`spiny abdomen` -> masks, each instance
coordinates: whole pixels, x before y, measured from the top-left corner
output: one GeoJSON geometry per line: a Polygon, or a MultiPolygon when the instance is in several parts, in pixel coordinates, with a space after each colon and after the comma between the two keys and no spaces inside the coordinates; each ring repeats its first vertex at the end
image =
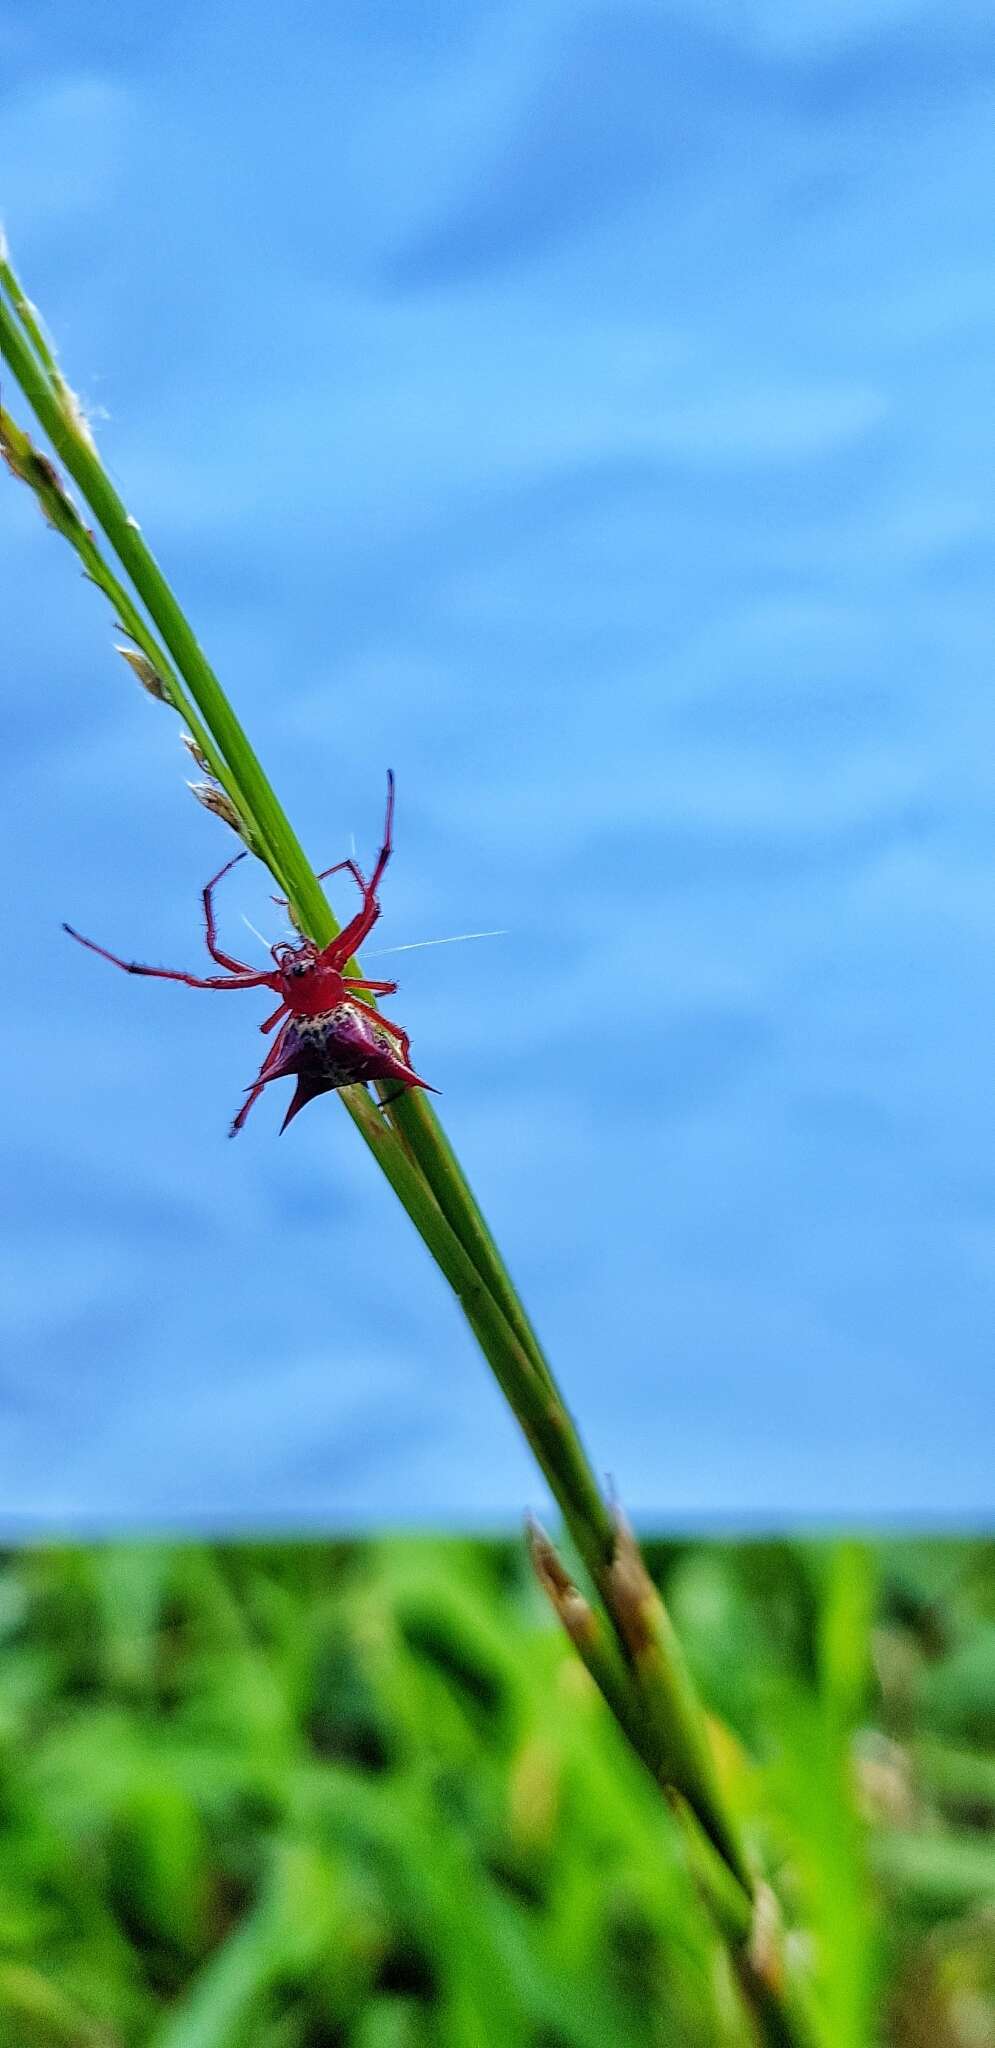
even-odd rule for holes
{"type": "Polygon", "coordinates": [[[398,1072],[399,1050],[396,1040],[374,1016],[350,1004],[342,1004],[313,1016],[291,1016],[284,1029],[280,1065],[283,1071],[294,1071],[322,1081],[326,1087],[337,1088],[355,1082],[390,1077],[398,1072]]]}

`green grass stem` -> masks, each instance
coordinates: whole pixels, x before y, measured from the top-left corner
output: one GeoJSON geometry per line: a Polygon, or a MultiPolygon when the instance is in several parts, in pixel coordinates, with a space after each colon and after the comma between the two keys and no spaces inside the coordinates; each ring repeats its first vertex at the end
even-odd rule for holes
{"type": "MultiPolygon", "coordinates": [[[[621,1655],[610,1652],[614,1709],[631,1741],[638,1721],[661,1760],[659,1776],[685,1798],[746,1896],[752,1881],[735,1823],[712,1770],[705,1717],[661,1604],[654,1593],[653,1629],[633,1633],[630,1593],[620,1579],[617,1524],[593,1474],[562,1396],[480,1209],[430,1103],[413,1090],[383,1111],[363,1087],[341,1090],[343,1102],[457,1298],[482,1351],[530,1444],[609,1617],[621,1655]]],[[[0,352],[137,595],[137,605],[107,562],[53,469],[6,413],[0,422],[4,452],[12,469],[32,487],[51,522],[72,543],[88,574],[107,595],[125,629],[155,670],[245,827],[247,837],[286,894],[299,927],[323,947],[339,930],[316,875],[176,597],[103,466],[80,407],[61,372],[37,314],[19,285],[5,245],[0,250],[0,352]]],[[[772,1996],[786,2032],[765,2037],[801,2044],[804,2037],[772,1996]]]]}

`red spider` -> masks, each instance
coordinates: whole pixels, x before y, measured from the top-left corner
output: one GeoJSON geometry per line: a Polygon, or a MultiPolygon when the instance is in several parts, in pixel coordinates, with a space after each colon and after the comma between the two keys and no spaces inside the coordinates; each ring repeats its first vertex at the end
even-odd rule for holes
{"type": "Polygon", "coordinates": [[[206,886],[203,892],[207,950],[225,973],[206,978],[125,961],[64,924],[69,936],[129,973],[174,980],[191,987],[209,989],[269,988],[281,997],[278,1007],[259,1027],[264,1033],[282,1027],[229,1131],[232,1137],[240,1130],[255,1100],[270,1081],[295,1074],[298,1083],[281,1129],[315,1096],[355,1083],[393,1079],[403,1087],[431,1089],[412,1069],[408,1035],[356,991],[382,995],[394,993],[397,983],[343,974],[344,967],[381,915],[376,891],[392,851],[394,777],[388,770],[388,794],[383,841],[371,879],[367,883],[354,860],[345,860],[323,872],[320,879],[347,869],[363,893],[362,907],[331,943],[321,950],[309,939],[279,942],[271,948],[275,969],[258,973],[218,947],[213,902],[214,887],[246,855],[238,853],[206,886]]]}

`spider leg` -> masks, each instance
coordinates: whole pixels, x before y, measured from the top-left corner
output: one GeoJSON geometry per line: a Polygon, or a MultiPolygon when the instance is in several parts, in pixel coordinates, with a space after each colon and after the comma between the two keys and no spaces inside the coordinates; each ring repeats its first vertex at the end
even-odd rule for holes
{"type": "Polygon", "coordinates": [[[346,859],[319,873],[317,879],[321,882],[337,872],[348,871],[356,882],[361,892],[365,895],[367,884],[365,878],[354,859],[346,859]]]}
{"type": "Polygon", "coordinates": [[[276,1025],[288,1012],[288,1006],[286,1002],[282,1002],[275,1012],[270,1015],[259,1027],[261,1032],[265,1034],[272,1030],[276,1025]]]}
{"type": "Polygon", "coordinates": [[[341,979],[350,989],[365,989],[376,994],[390,994],[397,991],[398,985],[396,981],[374,981],[361,977],[342,974],[341,979]]]}
{"type": "Polygon", "coordinates": [[[245,858],[245,851],[233,857],[207,884],[202,893],[206,930],[206,944],[211,957],[221,966],[234,973],[243,974],[252,972],[251,967],[218,949],[216,925],[213,904],[213,892],[219,882],[240,861],[245,858]]]}
{"type": "Polygon", "coordinates": [[[228,1134],[230,1138],[238,1134],[243,1127],[249,1112],[263,1090],[266,1084],[265,1080],[259,1079],[249,1090],[243,1103],[230,1125],[228,1134]]]}
{"type": "Polygon", "coordinates": [[[383,841],[372,876],[364,886],[364,901],[361,908],[321,956],[325,964],[335,967],[345,963],[356,951],[379,917],[380,907],[376,900],[376,891],[392,852],[392,838],[394,803],[394,779],[392,771],[388,770],[388,792],[383,841]]]}
{"type": "Polygon", "coordinates": [[[223,975],[201,978],[182,971],[162,969],[124,960],[96,943],[84,937],[66,923],[62,928],[79,943],[130,974],[173,980],[194,988],[209,989],[243,989],[273,985],[275,978],[271,973],[252,974],[248,969],[244,973],[223,975]]]}
{"type": "Polygon", "coordinates": [[[278,1038],[268,1051],[254,1083],[250,1084],[246,1092],[246,1097],[230,1127],[228,1135],[233,1138],[242,1129],[249,1112],[270,1079],[276,1078],[273,1070],[281,1056],[281,1038],[278,1038]]]}
{"type": "MultiPolygon", "coordinates": [[[[350,859],[338,863],[318,874],[317,879],[321,881],[338,872],[347,870],[351,873],[361,892],[365,895],[367,885],[361,871],[354,860],[350,859]]],[[[278,906],[284,909],[289,909],[289,902],[286,897],[274,896],[270,899],[278,906]]]]}

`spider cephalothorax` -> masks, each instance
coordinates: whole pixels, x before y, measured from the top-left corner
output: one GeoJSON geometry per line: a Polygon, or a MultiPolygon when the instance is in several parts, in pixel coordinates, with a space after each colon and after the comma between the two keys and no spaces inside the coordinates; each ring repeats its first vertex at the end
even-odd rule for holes
{"type": "Polygon", "coordinates": [[[224,952],[218,945],[213,900],[213,889],[245,854],[236,855],[203,889],[207,951],[224,972],[206,978],[125,961],[65,925],[64,929],[77,941],[129,973],[173,980],[195,988],[223,989],[269,988],[281,998],[277,1008],[259,1027],[265,1033],[281,1028],[231,1127],[230,1136],[239,1132],[255,1100],[270,1081],[293,1074],[298,1082],[281,1129],[315,1096],[355,1083],[393,1080],[403,1087],[429,1089],[411,1066],[408,1034],[374,1008],[366,997],[394,993],[397,984],[345,974],[344,969],[381,914],[375,894],[392,850],[394,778],[388,770],[388,793],[383,842],[369,883],[351,858],[334,865],[320,879],[347,869],[360,889],[363,901],[355,916],[329,945],[320,949],[309,938],[279,942],[271,948],[274,968],[261,973],[224,952]]]}

